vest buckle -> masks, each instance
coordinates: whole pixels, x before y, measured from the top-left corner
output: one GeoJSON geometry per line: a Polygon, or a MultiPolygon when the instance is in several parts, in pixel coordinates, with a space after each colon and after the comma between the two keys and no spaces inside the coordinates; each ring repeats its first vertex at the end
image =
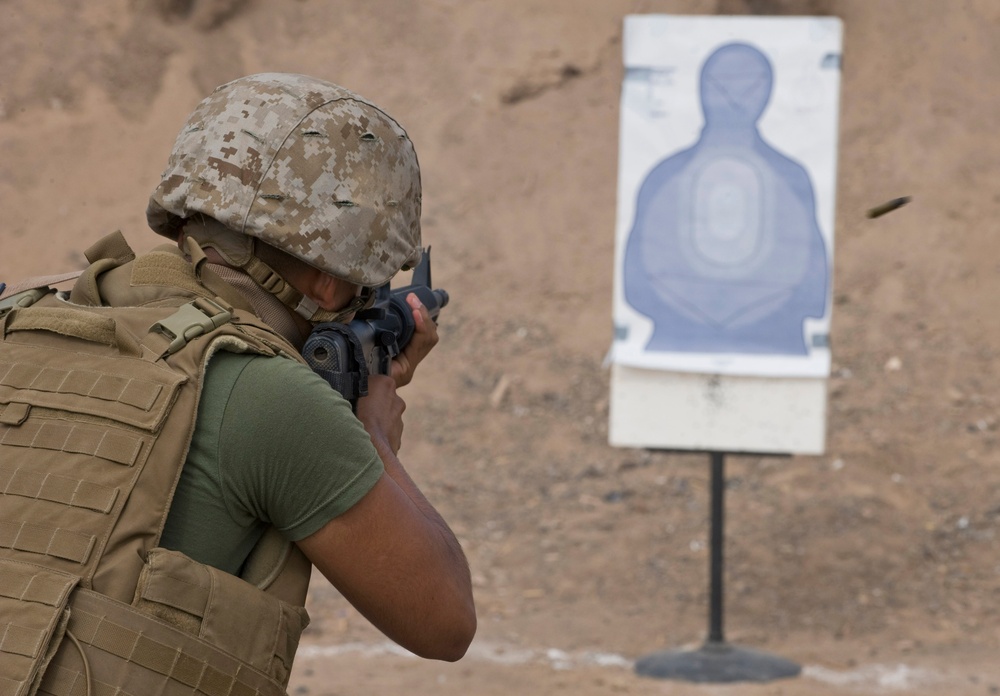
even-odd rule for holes
{"type": "Polygon", "coordinates": [[[170,342],[166,350],[166,355],[172,355],[183,348],[186,344],[197,337],[210,332],[231,321],[232,312],[209,298],[201,297],[182,306],[172,315],[152,325],[149,331],[163,334],[170,342]]]}
{"type": "Polygon", "coordinates": [[[0,318],[10,310],[15,309],[29,307],[48,294],[49,288],[45,287],[28,289],[0,300],[0,318]]]}

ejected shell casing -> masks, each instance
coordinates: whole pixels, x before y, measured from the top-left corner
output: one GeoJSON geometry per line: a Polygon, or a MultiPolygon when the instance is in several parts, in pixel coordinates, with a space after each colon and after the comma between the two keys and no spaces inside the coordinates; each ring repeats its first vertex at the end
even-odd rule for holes
{"type": "Polygon", "coordinates": [[[895,210],[908,203],[912,198],[908,196],[896,198],[868,210],[867,215],[868,219],[873,219],[879,217],[895,210]]]}

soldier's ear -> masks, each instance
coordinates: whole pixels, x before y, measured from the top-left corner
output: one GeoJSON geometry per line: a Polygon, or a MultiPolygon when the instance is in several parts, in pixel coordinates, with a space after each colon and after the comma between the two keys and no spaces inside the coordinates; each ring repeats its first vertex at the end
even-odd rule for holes
{"type": "Polygon", "coordinates": [[[339,281],[333,277],[316,269],[310,268],[311,273],[309,274],[307,295],[317,302],[320,306],[329,307],[333,305],[339,286],[339,281]]]}

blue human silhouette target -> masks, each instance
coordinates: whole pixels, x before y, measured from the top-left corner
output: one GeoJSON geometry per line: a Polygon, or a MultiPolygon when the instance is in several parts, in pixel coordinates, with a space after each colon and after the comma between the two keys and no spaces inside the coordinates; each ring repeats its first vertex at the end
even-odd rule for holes
{"type": "Polygon", "coordinates": [[[659,161],[640,183],[633,222],[625,247],[622,274],[624,296],[629,306],[652,321],[652,331],[644,347],[646,351],[805,356],[821,342],[806,336],[805,320],[826,317],[831,270],[825,242],[818,223],[814,187],[805,166],[765,141],[757,125],[768,106],[775,79],[774,66],[762,50],[746,42],[730,42],[715,49],[702,64],[698,88],[704,124],[696,143],[659,161]]]}
{"type": "Polygon", "coordinates": [[[843,28],[839,18],[633,14],[624,18],[613,293],[613,338],[610,353],[609,442],[617,446],[721,452],[820,453],[824,452],[827,387],[831,366],[830,339],[834,253],[840,72],[843,28]]]}

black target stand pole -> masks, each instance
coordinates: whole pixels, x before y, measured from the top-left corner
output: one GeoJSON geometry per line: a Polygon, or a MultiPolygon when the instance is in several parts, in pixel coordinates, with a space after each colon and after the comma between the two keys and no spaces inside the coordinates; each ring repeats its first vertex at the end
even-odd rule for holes
{"type": "Polygon", "coordinates": [[[711,501],[710,514],[710,603],[708,643],[724,644],[723,626],[724,578],[724,502],[725,487],[724,458],[723,453],[711,452],[710,497],[711,501]]]}
{"type": "Polygon", "coordinates": [[[798,664],[777,656],[728,644],[724,638],[723,626],[724,538],[724,500],[725,490],[724,453],[711,451],[711,479],[710,546],[709,627],[707,640],[696,651],[668,650],[644,656],[635,663],[635,671],[641,676],[706,683],[726,683],[747,681],[762,682],[796,676],[802,671],[798,664]]]}

